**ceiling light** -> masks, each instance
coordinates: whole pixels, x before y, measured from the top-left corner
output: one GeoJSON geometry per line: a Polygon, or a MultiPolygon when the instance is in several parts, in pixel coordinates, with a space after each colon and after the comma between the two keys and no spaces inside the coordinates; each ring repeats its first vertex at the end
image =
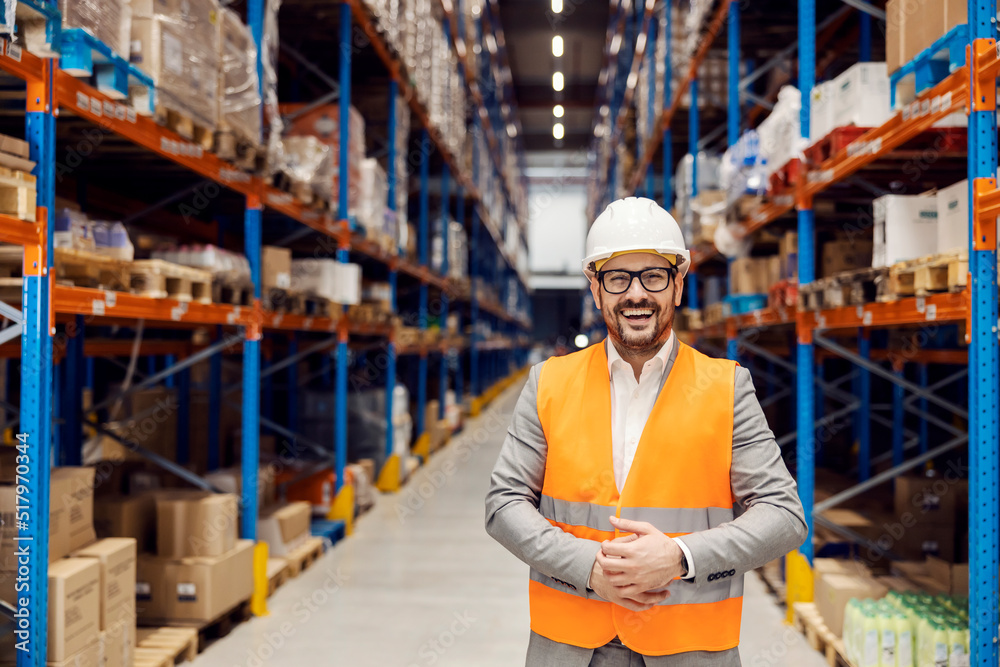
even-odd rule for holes
{"type": "Polygon", "coordinates": [[[558,104],[553,107],[553,115],[557,118],[563,118],[565,111],[563,105],[558,104]]]}
{"type": "Polygon", "coordinates": [[[490,34],[486,34],[486,40],[487,48],[491,54],[496,54],[497,48],[497,43],[495,37],[490,34]]]}
{"type": "Polygon", "coordinates": [[[562,12],[563,8],[563,0],[551,0],[551,6],[552,12],[558,14],[562,12]]]}
{"type": "Polygon", "coordinates": [[[622,39],[620,34],[615,34],[612,40],[610,47],[610,54],[612,57],[617,56],[619,50],[621,46],[622,39]]]}
{"type": "Polygon", "coordinates": [[[565,134],[565,129],[562,123],[557,122],[553,126],[553,137],[558,140],[563,138],[565,134]]]}
{"type": "Polygon", "coordinates": [[[508,123],[506,130],[509,137],[514,139],[517,135],[517,130],[516,126],[512,123],[508,123]]]}
{"type": "Polygon", "coordinates": [[[589,343],[589,339],[587,335],[583,334],[578,334],[574,340],[576,347],[582,349],[587,347],[589,343]]]}
{"type": "Polygon", "coordinates": [[[555,35],[552,39],[552,50],[553,56],[558,57],[562,57],[564,49],[563,38],[559,35],[555,35]]]}
{"type": "Polygon", "coordinates": [[[562,91],[564,87],[564,77],[562,72],[556,72],[552,75],[552,83],[554,91],[562,91]]]}

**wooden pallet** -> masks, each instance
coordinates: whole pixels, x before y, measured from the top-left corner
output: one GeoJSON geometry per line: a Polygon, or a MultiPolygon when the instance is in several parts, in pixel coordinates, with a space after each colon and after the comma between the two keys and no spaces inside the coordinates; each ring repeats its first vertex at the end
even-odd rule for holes
{"type": "Polygon", "coordinates": [[[129,291],[131,282],[130,263],[119,259],[114,259],[98,253],[70,248],[55,248],[54,259],[57,280],[68,281],[77,286],[100,288],[117,291],[129,291]]]}
{"type": "Polygon", "coordinates": [[[248,281],[238,280],[233,280],[217,277],[213,279],[211,288],[212,296],[212,302],[222,304],[242,306],[251,306],[254,298],[254,288],[252,283],[248,281]]]}
{"type": "Polygon", "coordinates": [[[143,627],[136,630],[137,644],[135,651],[137,665],[141,657],[143,664],[159,664],[165,657],[168,665],[174,665],[193,660],[197,657],[199,644],[198,631],[194,628],[176,628],[172,627],[150,628],[143,627]]]}
{"type": "Polygon", "coordinates": [[[214,134],[214,144],[213,151],[219,158],[232,162],[236,167],[249,171],[261,171],[266,152],[257,139],[246,136],[236,128],[229,126],[225,121],[220,121],[219,127],[214,134]]]}
{"type": "Polygon", "coordinates": [[[797,630],[803,633],[812,648],[824,654],[828,665],[832,667],[854,667],[847,659],[843,641],[828,628],[813,603],[795,602],[793,606],[793,623],[797,630]]]}
{"type": "Polygon", "coordinates": [[[226,637],[235,626],[247,620],[252,616],[250,600],[248,599],[234,606],[211,621],[203,623],[172,619],[139,619],[144,626],[172,628],[186,628],[197,632],[198,642],[198,653],[203,652],[210,642],[226,637]]]}
{"type": "Polygon", "coordinates": [[[212,303],[211,274],[207,271],[176,264],[158,259],[133,261],[129,264],[130,280],[130,288],[134,293],[151,298],[170,298],[185,302],[212,303]]]}
{"type": "Polygon", "coordinates": [[[157,123],[173,131],[183,138],[196,144],[206,151],[210,151],[214,144],[214,128],[209,127],[196,120],[189,114],[177,109],[160,104],[156,104],[155,119],[157,123]]]}
{"type": "Polygon", "coordinates": [[[290,576],[297,577],[306,569],[319,559],[323,555],[324,546],[323,539],[316,537],[309,537],[303,544],[292,550],[286,558],[290,576]]]}
{"type": "Polygon", "coordinates": [[[349,306],[347,314],[351,321],[364,324],[383,325],[391,323],[393,314],[374,304],[360,304],[349,306]]]}
{"type": "Polygon", "coordinates": [[[267,564],[268,592],[268,597],[271,597],[275,592],[279,588],[292,577],[287,559],[283,558],[269,558],[267,564]]]}
{"type": "Polygon", "coordinates": [[[887,301],[909,296],[927,296],[934,293],[963,291],[967,284],[969,267],[967,253],[950,253],[941,255],[929,256],[895,264],[889,270],[888,288],[880,300],[887,301]]]}

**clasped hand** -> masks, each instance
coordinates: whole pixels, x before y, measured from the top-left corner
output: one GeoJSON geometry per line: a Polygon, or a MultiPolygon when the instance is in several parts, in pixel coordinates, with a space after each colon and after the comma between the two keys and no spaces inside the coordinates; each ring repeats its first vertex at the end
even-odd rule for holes
{"type": "Polygon", "coordinates": [[[682,553],[675,541],[648,523],[621,519],[611,516],[611,523],[617,530],[631,533],[602,543],[592,570],[590,587],[602,598],[633,611],[645,611],[666,599],[671,593],[663,589],[673,580],[682,575],[682,553]]]}

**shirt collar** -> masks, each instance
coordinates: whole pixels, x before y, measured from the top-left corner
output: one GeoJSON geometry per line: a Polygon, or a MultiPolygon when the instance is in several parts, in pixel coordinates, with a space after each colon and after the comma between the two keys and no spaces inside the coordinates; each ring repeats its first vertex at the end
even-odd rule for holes
{"type": "MultiPolygon", "coordinates": [[[[650,361],[656,360],[660,360],[660,370],[666,369],[666,365],[675,343],[675,335],[672,329],[667,341],[661,347],[650,361]]],[[[608,361],[609,374],[613,372],[615,364],[628,364],[622,358],[614,344],[607,338],[606,346],[608,361]]]]}

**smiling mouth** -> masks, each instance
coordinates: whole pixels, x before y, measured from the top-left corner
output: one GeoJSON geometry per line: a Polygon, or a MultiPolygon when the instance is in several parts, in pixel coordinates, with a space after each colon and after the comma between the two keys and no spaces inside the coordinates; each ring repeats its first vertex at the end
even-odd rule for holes
{"type": "Polygon", "coordinates": [[[621,310],[621,315],[630,322],[643,323],[651,319],[653,313],[653,309],[645,308],[630,308],[621,310]]]}

